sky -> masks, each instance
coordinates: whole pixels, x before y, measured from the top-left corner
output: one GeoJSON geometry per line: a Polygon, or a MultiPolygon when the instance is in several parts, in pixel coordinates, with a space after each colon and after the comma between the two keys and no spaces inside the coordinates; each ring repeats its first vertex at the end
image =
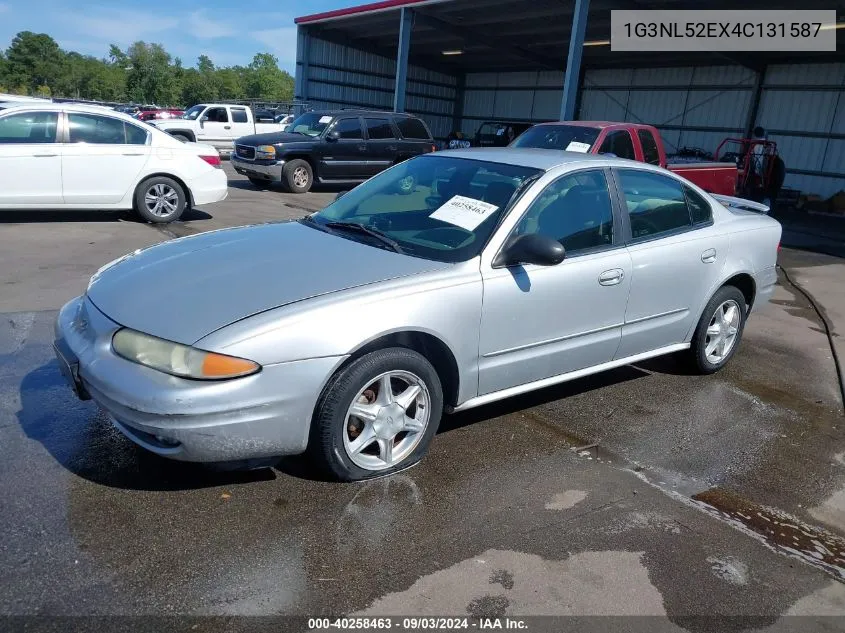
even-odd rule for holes
{"type": "Polygon", "coordinates": [[[198,55],[207,54],[217,66],[246,65],[257,52],[269,52],[278,57],[280,67],[293,74],[295,70],[296,40],[294,17],[362,4],[370,0],[309,0],[302,2],[279,0],[264,2],[244,2],[237,0],[204,0],[200,2],[183,0],[0,0],[0,49],[7,49],[17,32],[27,30],[51,35],[63,49],[101,57],[107,56],[110,43],[115,43],[124,49],[135,40],[161,43],[172,56],[182,58],[183,66],[195,66],[198,55]],[[267,10],[251,10],[251,7],[261,7],[267,10]]]}

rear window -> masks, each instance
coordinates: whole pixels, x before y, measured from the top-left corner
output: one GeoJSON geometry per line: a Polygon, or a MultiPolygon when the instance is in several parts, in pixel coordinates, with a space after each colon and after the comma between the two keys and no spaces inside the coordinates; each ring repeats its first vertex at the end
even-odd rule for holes
{"type": "Polygon", "coordinates": [[[510,145],[511,147],[555,149],[569,151],[589,152],[599,135],[599,128],[568,125],[540,125],[528,129],[522,134],[510,145]]]}
{"type": "Polygon", "coordinates": [[[641,143],[644,157],[644,162],[656,165],[660,165],[660,159],[657,144],[651,131],[644,129],[638,129],[638,136],[641,143]]]}
{"type": "Polygon", "coordinates": [[[369,139],[372,140],[394,139],[395,137],[392,127],[388,119],[379,119],[367,118],[365,121],[369,139]]]}
{"type": "Polygon", "coordinates": [[[431,140],[431,136],[423,122],[421,120],[414,118],[401,118],[396,120],[397,126],[403,138],[408,139],[427,140],[431,140]]]}
{"type": "Polygon", "coordinates": [[[246,111],[244,108],[232,108],[231,111],[232,115],[232,119],[234,123],[244,123],[248,122],[248,119],[246,111]]]}

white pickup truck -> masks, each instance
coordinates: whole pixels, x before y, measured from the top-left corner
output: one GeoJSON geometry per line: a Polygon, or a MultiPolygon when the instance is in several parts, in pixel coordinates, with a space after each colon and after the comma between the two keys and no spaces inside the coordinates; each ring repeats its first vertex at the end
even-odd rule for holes
{"type": "Polygon", "coordinates": [[[256,122],[252,110],[244,105],[218,104],[198,104],[188,109],[180,119],[158,120],[151,122],[158,128],[185,142],[198,142],[214,146],[222,154],[231,154],[234,148],[234,141],[241,137],[261,133],[282,131],[284,125],[272,121],[256,122]]]}

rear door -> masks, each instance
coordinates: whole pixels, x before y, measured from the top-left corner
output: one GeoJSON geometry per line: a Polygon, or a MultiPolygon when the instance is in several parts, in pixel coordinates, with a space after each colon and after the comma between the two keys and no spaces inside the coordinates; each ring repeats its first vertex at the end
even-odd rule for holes
{"type": "Polygon", "coordinates": [[[62,193],[61,146],[57,141],[59,112],[55,111],[34,110],[27,112],[17,112],[0,118],[0,205],[57,204],[63,202],[62,193]]]}
{"type": "Polygon", "coordinates": [[[368,163],[367,168],[368,175],[374,175],[391,166],[396,160],[399,149],[399,141],[389,118],[385,117],[369,117],[364,119],[367,136],[368,163]]]}
{"type": "Polygon", "coordinates": [[[255,133],[255,126],[252,122],[246,107],[238,106],[238,107],[229,107],[231,120],[230,138],[235,139],[255,133]]]}
{"type": "Polygon", "coordinates": [[[111,204],[119,202],[131,191],[150,155],[149,132],[140,126],[106,115],[76,112],[67,112],[67,141],[62,148],[63,197],[66,204],[111,204]]]}
{"type": "Polygon", "coordinates": [[[632,261],[631,289],[617,358],[627,357],[683,342],[698,319],[702,309],[719,278],[728,253],[729,239],[714,227],[709,204],[694,191],[676,178],[652,171],[633,169],[614,169],[620,198],[629,212],[625,215],[627,248],[632,261]]]}

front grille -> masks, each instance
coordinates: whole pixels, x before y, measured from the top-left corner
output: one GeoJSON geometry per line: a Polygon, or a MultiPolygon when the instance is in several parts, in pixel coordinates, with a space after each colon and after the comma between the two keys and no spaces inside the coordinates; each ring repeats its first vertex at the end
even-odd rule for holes
{"type": "Polygon", "coordinates": [[[240,158],[247,160],[255,160],[255,148],[253,147],[242,145],[236,145],[236,155],[240,158]]]}

